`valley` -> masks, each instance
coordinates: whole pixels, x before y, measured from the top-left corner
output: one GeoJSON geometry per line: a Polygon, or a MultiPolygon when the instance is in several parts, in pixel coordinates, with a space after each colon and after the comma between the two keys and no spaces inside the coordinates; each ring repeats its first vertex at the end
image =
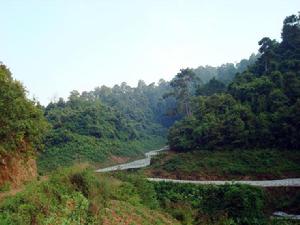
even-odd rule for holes
{"type": "MultiPolygon", "coordinates": [[[[156,83],[148,83],[138,79],[136,87],[124,82],[109,87],[102,84],[108,74],[100,74],[93,89],[83,90],[84,85],[70,92],[68,97],[55,98],[43,105],[30,95],[22,82],[14,78],[12,71],[8,66],[0,61],[0,225],[173,225],[280,225],[299,224],[300,206],[300,13],[289,15],[283,20],[280,40],[262,36],[258,43],[258,51],[247,58],[217,66],[184,67],[168,80],[161,79],[156,83]]],[[[75,72],[84,69],[72,63],[75,72]]],[[[115,62],[112,70],[120,67],[115,62]]],[[[48,86],[54,88],[54,83],[48,86]]]]}

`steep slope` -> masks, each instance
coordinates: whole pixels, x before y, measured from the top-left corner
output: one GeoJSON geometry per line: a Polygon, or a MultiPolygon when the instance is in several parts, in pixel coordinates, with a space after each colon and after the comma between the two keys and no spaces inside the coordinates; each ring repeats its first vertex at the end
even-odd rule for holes
{"type": "Polygon", "coordinates": [[[29,100],[26,96],[26,92],[21,83],[13,79],[10,70],[4,65],[0,63],[0,187],[6,185],[14,187],[18,186],[24,182],[35,178],[37,174],[35,158],[36,150],[42,149],[42,138],[48,126],[46,121],[43,116],[42,110],[37,107],[35,102],[29,100]]]}
{"type": "Polygon", "coordinates": [[[14,188],[18,187],[25,182],[29,181],[37,177],[37,168],[35,159],[31,157],[25,157],[22,155],[13,154],[15,155],[9,155],[3,156],[1,157],[0,166],[0,187],[2,187],[6,185],[9,185],[9,187],[14,188]]]}

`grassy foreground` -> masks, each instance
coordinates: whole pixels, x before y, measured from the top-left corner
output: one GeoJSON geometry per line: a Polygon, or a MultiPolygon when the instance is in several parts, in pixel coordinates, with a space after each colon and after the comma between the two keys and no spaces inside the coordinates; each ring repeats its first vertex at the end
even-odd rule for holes
{"type": "Polygon", "coordinates": [[[244,185],[227,185],[219,186],[209,185],[205,186],[188,184],[154,183],[147,181],[141,174],[126,172],[119,172],[111,174],[97,174],[89,169],[77,167],[56,171],[46,179],[28,184],[23,191],[11,197],[7,197],[0,202],[0,225],[62,225],[85,225],[102,224],[109,225],[128,224],[159,225],[168,224],[172,225],[181,224],[188,224],[192,225],[201,224],[226,224],[230,225],[245,224],[296,224],[292,221],[278,220],[270,220],[269,215],[274,210],[293,209],[297,211],[300,198],[299,189],[293,190],[270,190],[244,185]],[[294,196],[292,201],[290,195],[294,196]]]}
{"type": "Polygon", "coordinates": [[[148,188],[146,191],[150,194],[145,197],[145,190],[140,187],[134,187],[131,183],[123,181],[107,176],[103,176],[95,173],[88,169],[76,168],[59,170],[54,173],[45,181],[31,183],[21,192],[14,196],[6,198],[4,201],[0,202],[0,225],[29,225],[33,224],[40,225],[80,225],[105,224],[109,225],[122,224],[143,224],[147,225],[158,224],[178,224],[177,221],[161,211],[156,209],[158,205],[156,198],[151,198],[145,199],[149,196],[155,196],[154,189],[148,188]]]}
{"type": "Polygon", "coordinates": [[[185,153],[180,153],[170,152],[162,154],[153,159],[150,168],[145,169],[145,173],[149,176],[197,180],[209,180],[248,179],[272,179],[294,177],[300,177],[300,152],[298,151],[261,150],[257,149],[252,150],[212,151],[197,151],[185,153]]]}

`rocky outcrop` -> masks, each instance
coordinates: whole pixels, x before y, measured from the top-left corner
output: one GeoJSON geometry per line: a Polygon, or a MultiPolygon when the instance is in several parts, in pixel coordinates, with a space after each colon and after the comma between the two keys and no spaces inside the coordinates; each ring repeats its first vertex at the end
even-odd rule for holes
{"type": "Polygon", "coordinates": [[[14,188],[18,187],[24,183],[24,182],[32,180],[36,178],[37,176],[37,171],[36,160],[32,157],[25,157],[16,154],[12,155],[0,156],[0,187],[6,183],[9,183],[12,188],[14,188]]]}

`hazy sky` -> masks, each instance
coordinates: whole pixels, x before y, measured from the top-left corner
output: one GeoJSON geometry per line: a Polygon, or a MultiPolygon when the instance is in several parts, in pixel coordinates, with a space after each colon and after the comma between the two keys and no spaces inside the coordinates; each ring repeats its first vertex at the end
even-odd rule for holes
{"type": "Polygon", "coordinates": [[[0,0],[0,60],[10,68],[15,78],[22,81],[30,93],[44,104],[48,103],[54,96],[66,98],[71,90],[91,90],[95,87],[103,85],[112,86],[123,81],[135,86],[140,78],[147,83],[159,81],[160,77],[169,80],[177,73],[180,68],[191,67],[196,67],[200,65],[218,65],[228,62],[237,62],[242,58],[246,58],[258,49],[257,43],[262,37],[267,36],[280,40],[280,34],[283,20],[286,16],[297,13],[300,9],[300,0],[207,0],[135,0],[35,0],[0,0]]]}

